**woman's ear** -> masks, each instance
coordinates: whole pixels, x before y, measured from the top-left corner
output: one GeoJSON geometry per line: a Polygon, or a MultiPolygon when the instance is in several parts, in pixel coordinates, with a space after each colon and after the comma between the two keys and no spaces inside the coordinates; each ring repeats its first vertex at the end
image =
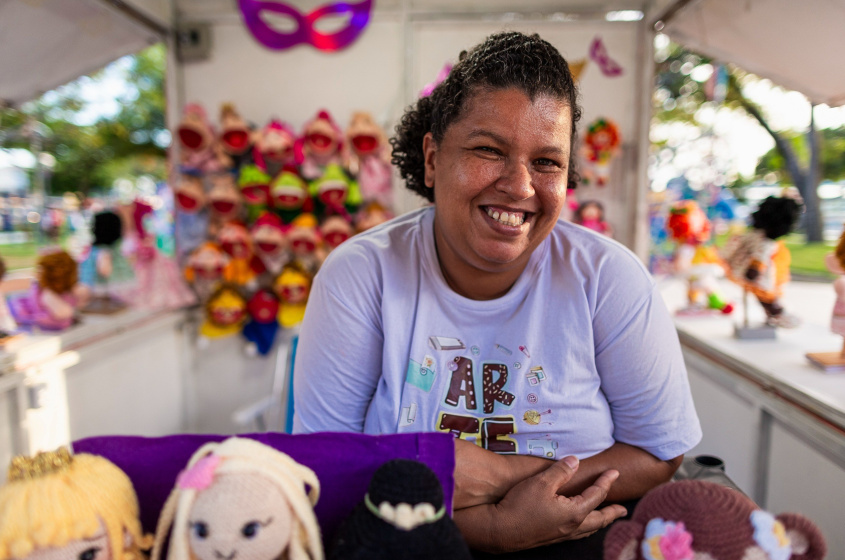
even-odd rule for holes
{"type": "Polygon", "coordinates": [[[793,513],[782,513],[775,518],[782,523],[790,540],[792,551],[791,560],[821,560],[826,557],[827,549],[826,542],[819,528],[810,520],[802,515],[793,513]]]}
{"type": "Polygon", "coordinates": [[[437,148],[436,143],[431,132],[428,132],[423,139],[424,169],[424,181],[427,188],[434,188],[435,159],[437,148]]]}

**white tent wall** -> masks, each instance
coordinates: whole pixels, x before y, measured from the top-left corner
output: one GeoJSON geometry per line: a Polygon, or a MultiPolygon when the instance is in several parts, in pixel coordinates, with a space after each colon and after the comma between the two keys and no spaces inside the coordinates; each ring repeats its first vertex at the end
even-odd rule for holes
{"type": "MultiPolygon", "coordinates": [[[[619,125],[623,140],[623,151],[613,164],[610,186],[585,188],[577,194],[581,200],[596,199],[603,202],[618,239],[644,257],[648,249],[647,233],[644,227],[648,128],[651,81],[651,35],[645,20],[632,22],[606,22],[603,11],[582,12],[577,21],[549,21],[543,13],[527,12],[502,18],[470,13],[423,12],[380,5],[362,36],[346,50],[328,54],[303,45],[284,51],[271,51],[258,44],[249,33],[232,3],[228,12],[222,2],[213,2],[213,15],[203,18],[195,3],[187,5],[193,10],[177,10],[177,27],[197,22],[210,23],[212,51],[207,61],[175,64],[170,76],[170,122],[176,122],[185,103],[200,102],[215,119],[221,103],[234,102],[244,118],[260,126],[275,115],[299,129],[322,108],[328,109],[341,126],[346,126],[353,111],[366,109],[390,132],[407,104],[411,103],[425,84],[432,81],[445,62],[455,61],[459,52],[481,41],[487,35],[505,29],[537,33],[554,44],[571,61],[587,58],[590,43],[596,35],[602,38],[611,57],[625,69],[621,77],[605,77],[595,63],[589,61],[580,82],[584,112],[581,131],[596,117],[608,117],[619,125]]],[[[399,211],[406,211],[423,204],[421,199],[396,183],[399,211]]],[[[515,2],[498,2],[496,8],[521,7],[515,2]]]]}

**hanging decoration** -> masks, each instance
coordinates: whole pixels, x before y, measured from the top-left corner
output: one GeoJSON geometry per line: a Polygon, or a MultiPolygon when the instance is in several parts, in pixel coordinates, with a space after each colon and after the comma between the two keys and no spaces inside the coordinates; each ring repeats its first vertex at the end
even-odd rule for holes
{"type": "Polygon", "coordinates": [[[266,0],[237,0],[245,23],[257,42],[272,50],[284,50],[305,43],[325,52],[335,52],[346,48],[360,36],[370,20],[374,0],[364,0],[358,3],[338,2],[321,6],[306,15],[299,11],[296,7],[286,3],[266,0]],[[315,27],[316,22],[325,16],[342,16],[351,14],[348,26],[332,33],[323,33],[315,27]],[[262,12],[269,12],[290,18],[295,24],[295,30],[290,32],[281,32],[270,25],[262,18],[262,12]]]}
{"type": "Polygon", "coordinates": [[[610,173],[610,164],[620,151],[621,143],[621,137],[618,126],[611,120],[604,118],[598,118],[589,125],[582,148],[582,156],[585,165],[582,174],[582,182],[588,185],[595,184],[599,186],[606,186],[610,173]]]}
{"type": "Polygon", "coordinates": [[[623,67],[610,57],[604,44],[600,36],[596,36],[591,43],[589,50],[589,58],[598,65],[602,73],[608,77],[619,77],[623,72],[623,67]]]}

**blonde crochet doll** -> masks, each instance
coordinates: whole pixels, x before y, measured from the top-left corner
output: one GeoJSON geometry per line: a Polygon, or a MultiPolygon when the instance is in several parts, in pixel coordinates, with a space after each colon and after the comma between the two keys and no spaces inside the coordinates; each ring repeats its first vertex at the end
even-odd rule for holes
{"type": "Polygon", "coordinates": [[[277,560],[322,560],[323,554],[319,528],[313,509],[319,495],[319,482],[313,471],[295,461],[286,454],[253,440],[233,437],[219,443],[210,443],[200,448],[191,458],[185,470],[179,475],[175,487],[165,504],[158,523],[152,560],[160,560],[166,536],[171,534],[167,560],[277,560]]]}
{"type": "Polygon", "coordinates": [[[0,560],[144,560],[142,550],[151,547],[152,536],[143,534],[140,521],[138,501],[130,479],[123,471],[105,458],[87,454],[72,455],[64,448],[59,451],[39,454],[32,458],[16,457],[9,468],[7,484],[0,489],[0,560]]]}

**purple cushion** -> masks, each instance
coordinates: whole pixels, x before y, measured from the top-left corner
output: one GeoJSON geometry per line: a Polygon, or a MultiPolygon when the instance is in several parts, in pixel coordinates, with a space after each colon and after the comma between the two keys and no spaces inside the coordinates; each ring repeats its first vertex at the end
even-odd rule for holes
{"type": "MultiPolygon", "coordinates": [[[[315,510],[325,540],[330,539],[343,520],[363,497],[373,474],[383,463],[395,458],[413,459],[425,463],[436,473],[444,488],[444,501],[450,514],[453,491],[454,449],[453,436],[443,433],[422,433],[376,436],[345,433],[322,433],[299,435],[261,433],[238,436],[251,438],[286,453],[299,462],[314,470],[321,484],[321,494],[315,510]]],[[[88,453],[106,457],[127,473],[133,483],[140,502],[140,517],[145,531],[154,533],[161,508],[173,488],[177,476],[197,449],[208,442],[225,440],[228,436],[206,435],[175,435],[157,438],[126,436],[109,436],[88,438],[74,442],[73,448],[76,453],[88,453]]]]}

